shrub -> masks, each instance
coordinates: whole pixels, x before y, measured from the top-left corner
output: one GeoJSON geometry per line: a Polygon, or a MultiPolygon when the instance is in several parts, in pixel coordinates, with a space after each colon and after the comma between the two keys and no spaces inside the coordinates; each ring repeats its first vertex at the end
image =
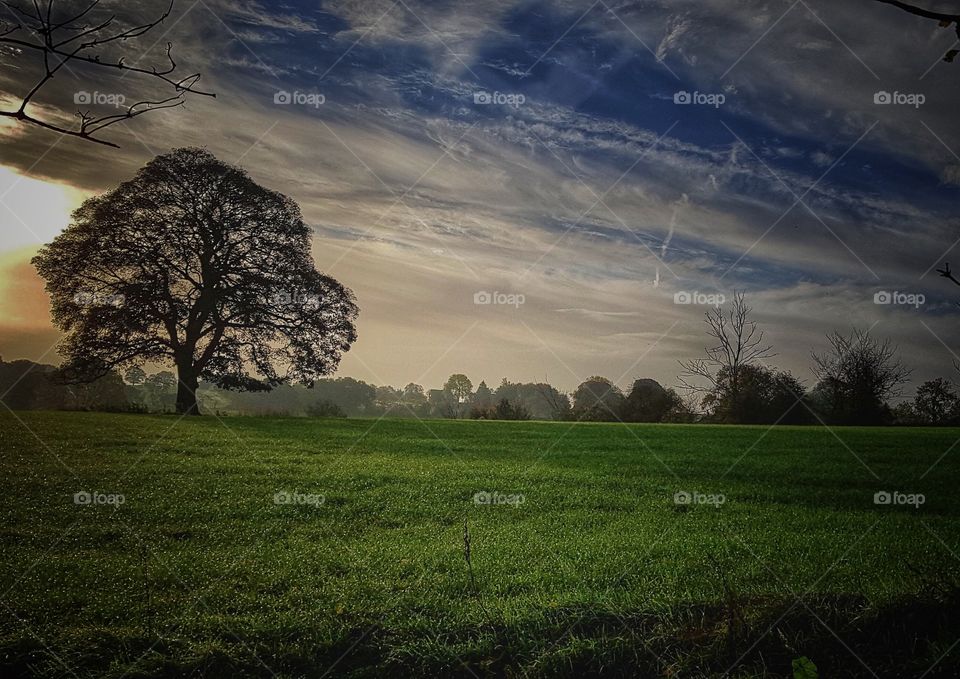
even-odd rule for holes
{"type": "Polygon", "coordinates": [[[320,400],[306,407],[306,414],[311,417],[325,418],[323,417],[344,418],[347,416],[341,407],[335,403],[325,400],[320,400]]]}

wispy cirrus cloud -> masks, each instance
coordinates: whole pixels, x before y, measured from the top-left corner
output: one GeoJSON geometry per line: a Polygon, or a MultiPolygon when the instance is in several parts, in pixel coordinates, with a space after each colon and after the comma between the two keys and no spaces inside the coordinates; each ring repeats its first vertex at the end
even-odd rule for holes
{"type": "MultiPolygon", "coordinates": [[[[650,343],[675,323],[670,340],[659,343],[637,370],[672,384],[676,359],[700,350],[702,308],[674,304],[676,291],[746,289],[778,345],[781,364],[806,377],[810,350],[829,328],[874,323],[897,338],[926,375],[941,372],[950,359],[917,319],[946,334],[952,318],[951,294],[930,271],[957,237],[955,99],[947,64],[928,70],[940,53],[940,35],[924,22],[887,11],[755,2],[553,3],[397,3],[386,1],[324,4],[207,3],[224,24],[198,5],[171,28],[170,40],[218,93],[217,101],[191,100],[187,108],[117,132],[125,148],[119,153],[66,141],[39,159],[56,139],[33,129],[2,138],[4,162],[20,171],[100,191],[127,177],[154,153],[185,144],[205,145],[228,161],[241,162],[258,181],[295,197],[314,229],[317,265],[357,290],[361,305],[360,340],[343,371],[366,376],[364,365],[397,384],[414,378],[409,366],[428,366],[479,318],[480,323],[426,379],[433,384],[455,369],[489,381],[551,374],[566,387],[575,381],[555,356],[581,374],[620,375],[650,343]],[[886,288],[922,291],[931,302],[920,311],[875,305],[872,294],[886,288]],[[521,309],[475,307],[472,295],[479,290],[516,291],[528,300],[521,309]],[[877,91],[927,93],[922,107],[874,104],[877,91]],[[323,94],[323,105],[275,104],[277,91],[323,94]],[[724,94],[723,105],[676,104],[675,93],[724,94]],[[513,95],[513,103],[478,103],[479,93],[513,95]]],[[[1,87],[12,94],[27,80],[8,70],[1,87]]]]}

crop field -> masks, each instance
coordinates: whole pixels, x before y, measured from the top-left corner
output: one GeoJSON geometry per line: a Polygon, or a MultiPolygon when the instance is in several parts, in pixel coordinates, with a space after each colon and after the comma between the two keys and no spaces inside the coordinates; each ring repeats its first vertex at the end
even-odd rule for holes
{"type": "Polygon", "coordinates": [[[960,671],[960,457],[957,429],[779,427],[281,418],[220,418],[5,411],[0,417],[0,547],[0,675],[65,677],[244,676],[281,677],[349,676],[956,677],[960,671]]]}

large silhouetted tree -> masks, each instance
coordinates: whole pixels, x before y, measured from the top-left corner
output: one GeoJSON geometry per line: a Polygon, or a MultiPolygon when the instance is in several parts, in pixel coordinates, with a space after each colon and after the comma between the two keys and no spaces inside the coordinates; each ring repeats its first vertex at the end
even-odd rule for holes
{"type": "Polygon", "coordinates": [[[89,199],[75,211],[71,225],[33,259],[51,297],[53,321],[66,333],[59,350],[66,358],[66,374],[73,380],[89,380],[113,369],[150,362],[173,362],[178,372],[177,410],[181,413],[198,413],[196,392],[200,378],[227,389],[266,390],[292,380],[308,384],[333,371],[356,337],[354,323],[358,310],[350,290],[315,270],[310,251],[310,233],[294,200],[258,185],[242,170],[222,162],[203,149],[187,148],[156,157],[128,181],[106,194],[89,199]]]}

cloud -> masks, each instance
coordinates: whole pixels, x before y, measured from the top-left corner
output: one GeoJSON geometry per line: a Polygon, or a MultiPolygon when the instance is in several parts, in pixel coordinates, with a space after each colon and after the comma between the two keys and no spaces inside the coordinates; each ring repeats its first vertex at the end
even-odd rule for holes
{"type": "Polygon", "coordinates": [[[688,18],[681,16],[670,18],[667,31],[656,47],[655,54],[656,58],[661,61],[665,59],[670,51],[679,48],[681,38],[690,30],[692,23],[688,18]]]}
{"type": "Polygon", "coordinates": [[[960,165],[949,165],[944,167],[940,175],[941,181],[946,184],[950,184],[960,186],[960,165]]]}
{"type": "Polygon", "coordinates": [[[810,157],[815,166],[824,168],[832,165],[835,159],[830,155],[822,151],[817,150],[812,153],[810,157]]]}
{"type": "MultiPolygon", "coordinates": [[[[296,14],[275,12],[267,9],[260,3],[249,0],[239,2],[233,0],[229,2],[218,2],[214,3],[218,15],[251,27],[267,28],[297,33],[314,34],[320,32],[317,26],[304,18],[296,14]]],[[[237,35],[251,42],[264,42],[263,34],[246,31],[237,35]]]]}
{"type": "Polygon", "coordinates": [[[671,240],[672,240],[677,223],[678,216],[683,209],[689,205],[689,196],[684,192],[679,200],[674,203],[667,234],[661,245],[660,252],[661,258],[665,257],[671,240]]]}

